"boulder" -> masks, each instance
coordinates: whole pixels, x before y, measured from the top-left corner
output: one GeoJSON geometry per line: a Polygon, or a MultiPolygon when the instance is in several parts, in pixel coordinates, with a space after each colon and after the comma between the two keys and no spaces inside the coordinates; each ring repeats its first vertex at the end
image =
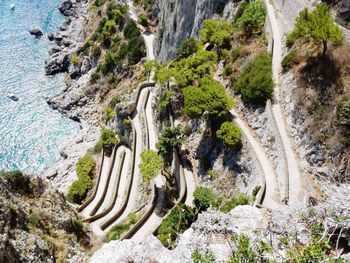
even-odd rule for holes
{"type": "Polygon", "coordinates": [[[54,39],[54,35],[53,34],[49,34],[48,37],[49,41],[53,41],[54,39]]]}
{"type": "Polygon", "coordinates": [[[51,57],[46,61],[45,70],[46,75],[54,75],[60,73],[67,72],[70,64],[70,60],[68,54],[61,54],[57,53],[51,57]]]}
{"type": "Polygon", "coordinates": [[[35,28],[30,30],[29,31],[30,34],[35,36],[35,37],[39,38],[44,35],[43,34],[43,33],[39,28],[35,28]]]}
{"type": "Polygon", "coordinates": [[[59,7],[59,11],[64,15],[68,14],[65,12],[68,11],[73,7],[72,1],[70,0],[63,0],[60,5],[59,7]]]}

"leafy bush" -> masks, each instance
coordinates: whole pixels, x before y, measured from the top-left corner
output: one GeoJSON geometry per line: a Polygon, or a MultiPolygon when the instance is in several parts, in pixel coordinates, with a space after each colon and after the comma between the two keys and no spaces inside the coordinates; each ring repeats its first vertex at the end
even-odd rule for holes
{"type": "Polygon", "coordinates": [[[257,34],[261,34],[265,23],[266,12],[266,8],[264,2],[261,0],[257,0],[255,1],[250,3],[245,7],[243,12],[241,16],[238,18],[237,22],[238,26],[242,29],[244,33],[248,35],[257,34]]]}
{"type": "Polygon", "coordinates": [[[126,24],[123,31],[124,36],[126,39],[130,39],[134,37],[139,37],[141,35],[138,28],[137,29],[137,24],[131,19],[129,19],[126,24]]]}
{"type": "Polygon", "coordinates": [[[106,118],[105,116],[107,122],[108,122],[114,119],[115,117],[115,113],[114,108],[113,108],[109,106],[108,105],[105,109],[105,114],[106,118]]]}
{"type": "Polygon", "coordinates": [[[200,31],[201,41],[204,43],[211,43],[218,47],[223,48],[228,48],[230,45],[231,35],[231,28],[232,30],[231,24],[225,21],[221,21],[212,19],[207,19],[209,20],[204,20],[202,27],[200,31]]]}
{"type": "Polygon", "coordinates": [[[210,74],[211,71],[218,59],[218,57],[216,53],[212,51],[207,51],[200,49],[194,55],[174,62],[169,65],[165,65],[157,70],[156,74],[156,78],[157,82],[161,83],[165,83],[173,77],[176,81],[177,85],[181,88],[193,85],[198,82],[199,79],[201,79],[210,74]]]}
{"type": "Polygon", "coordinates": [[[346,99],[344,99],[338,104],[337,109],[336,116],[337,114],[337,119],[339,123],[340,124],[345,126],[350,127],[350,100],[346,99]]]}
{"type": "Polygon", "coordinates": [[[183,89],[184,101],[184,112],[189,116],[193,118],[199,118],[206,110],[210,117],[215,119],[215,118],[224,116],[232,106],[233,104],[230,98],[226,94],[224,86],[220,83],[214,80],[210,77],[199,80],[200,88],[191,86],[187,87],[183,89]]]}
{"type": "Polygon", "coordinates": [[[126,221],[122,223],[116,225],[111,228],[107,234],[107,235],[104,240],[105,243],[109,242],[113,240],[119,240],[123,233],[127,232],[131,227],[133,225],[139,220],[139,216],[136,214],[132,212],[128,215],[128,216],[126,221]]]}
{"type": "Polygon", "coordinates": [[[200,253],[198,249],[196,249],[193,253],[192,255],[192,259],[194,263],[209,263],[216,262],[216,258],[212,251],[208,251],[204,253],[200,253]]]}
{"type": "Polygon", "coordinates": [[[76,165],[76,171],[78,178],[78,180],[74,181],[70,187],[68,191],[68,193],[66,197],[69,202],[76,203],[81,203],[84,199],[85,198],[88,191],[92,188],[93,184],[91,178],[93,175],[95,170],[96,164],[96,163],[92,156],[88,155],[85,155],[85,156],[79,159],[76,165]]]}
{"type": "Polygon", "coordinates": [[[20,189],[24,184],[26,180],[22,172],[18,170],[13,170],[15,171],[6,171],[8,172],[1,171],[0,173],[0,177],[4,178],[7,182],[11,184],[11,186],[15,188],[16,189],[20,189]]]}
{"type": "Polygon", "coordinates": [[[179,234],[182,234],[185,230],[189,228],[195,218],[192,208],[184,204],[177,205],[163,221],[159,228],[158,228],[156,236],[161,242],[165,246],[169,248],[174,248],[176,244],[176,240],[179,234]]]}
{"type": "Polygon", "coordinates": [[[224,71],[223,72],[225,76],[228,76],[232,74],[233,72],[232,66],[230,65],[228,65],[224,67],[224,71]]]}
{"type": "Polygon", "coordinates": [[[131,120],[129,119],[124,119],[123,122],[124,125],[127,126],[131,126],[131,120]]]}
{"type": "Polygon", "coordinates": [[[180,147],[183,142],[184,137],[182,128],[179,124],[177,127],[173,128],[167,127],[163,129],[156,145],[158,152],[161,156],[167,156],[172,154],[172,152],[173,148],[180,147]]]}
{"type": "Polygon", "coordinates": [[[247,68],[244,68],[235,85],[234,86],[235,91],[241,94],[243,98],[250,101],[259,103],[264,102],[268,99],[272,98],[273,94],[274,85],[272,77],[272,62],[270,54],[266,52],[263,52],[256,56],[252,62],[248,64],[247,68]]]}
{"type": "Polygon", "coordinates": [[[95,167],[96,167],[96,162],[92,156],[90,155],[86,155],[80,158],[79,159],[76,165],[76,172],[78,177],[86,176],[90,177],[93,175],[95,167]]]}
{"type": "Polygon", "coordinates": [[[87,194],[87,193],[92,187],[93,186],[91,178],[87,176],[84,176],[73,182],[68,191],[67,197],[66,197],[68,201],[72,203],[76,203],[80,204],[85,198],[87,194]]]}
{"type": "Polygon", "coordinates": [[[76,56],[72,56],[74,57],[71,57],[71,63],[76,64],[78,64],[80,62],[80,58],[76,56]]]}
{"type": "Polygon", "coordinates": [[[247,205],[249,203],[250,199],[248,196],[241,194],[238,198],[234,198],[228,201],[220,207],[220,211],[226,213],[230,212],[231,210],[237,206],[242,205],[247,205]]]}
{"type": "Polygon", "coordinates": [[[216,133],[217,137],[223,142],[226,147],[231,147],[236,146],[239,142],[240,144],[241,138],[242,137],[241,130],[236,125],[231,122],[224,122],[216,133]]]}
{"type": "Polygon", "coordinates": [[[156,151],[151,150],[147,150],[141,153],[141,162],[139,166],[141,174],[142,174],[144,182],[148,182],[158,175],[161,170],[164,166],[164,162],[162,158],[158,155],[156,151]]]}
{"type": "Polygon", "coordinates": [[[113,130],[111,130],[103,128],[102,131],[98,144],[100,144],[104,150],[111,151],[114,146],[117,142],[118,141],[116,137],[116,132],[113,130]]]}
{"type": "Polygon", "coordinates": [[[241,48],[237,47],[239,48],[236,48],[232,49],[230,53],[232,62],[235,62],[241,55],[241,48]]]}
{"type": "Polygon", "coordinates": [[[39,227],[40,225],[40,217],[37,213],[33,212],[31,212],[27,217],[28,223],[32,225],[34,227],[39,227]]]}
{"type": "Polygon", "coordinates": [[[149,26],[148,25],[148,19],[146,15],[144,14],[142,14],[139,18],[139,22],[138,20],[139,24],[140,24],[145,27],[149,26]]]}
{"type": "Polygon", "coordinates": [[[295,62],[297,55],[297,51],[298,50],[294,49],[290,51],[283,59],[281,64],[284,71],[290,70],[289,69],[293,66],[291,65],[295,62]]]}
{"type": "Polygon", "coordinates": [[[199,49],[197,41],[195,38],[191,37],[192,38],[188,38],[183,41],[182,42],[180,46],[177,50],[176,55],[176,59],[178,60],[189,57],[190,56],[196,53],[198,50],[199,49]]]}
{"type": "Polygon", "coordinates": [[[128,47],[127,45],[128,52],[127,56],[128,62],[129,65],[133,65],[139,62],[143,56],[144,57],[146,55],[145,46],[144,42],[141,36],[134,36],[128,40],[128,47]]]}
{"type": "Polygon", "coordinates": [[[212,191],[211,189],[203,187],[200,187],[196,189],[193,194],[194,199],[194,203],[197,208],[199,211],[203,211],[210,207],[211,206],[216,207],[218,203],[217,197],[216,196],[212,191]]]}

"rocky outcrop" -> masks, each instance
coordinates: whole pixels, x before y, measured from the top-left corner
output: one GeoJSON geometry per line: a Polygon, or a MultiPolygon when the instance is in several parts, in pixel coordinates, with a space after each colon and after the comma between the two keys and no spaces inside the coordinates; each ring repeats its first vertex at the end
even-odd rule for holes
{"type": "MultiPolygon", "coordinates": [[[[197,37],[203,20],[214,17],[216,13],[221,12],[229,1],[227,0],[188,0],[176,1],[160,0],[158,5],[160,10],[158,17],[158,31],[155,42],[155,50],[156,56],[159,60],[164,61],[172,59],[175,55],[176,49],[184,39],[192,36],[197,37]]],[[[230,8],[230,13],[235,13],[235,8],[230,8]]],[[[230,7],[239,5],[230,2],[230,7]]]]}
{"type": "Polygon", "coordinates": [[[43,34],[43,33],[39,28],[35,28],[30,30],[29,31],[30,34],[35,36],[35,37],[39,38],[44,35],[43,34]]]}
{"type": "Polygon", "coordinates": [[[54,75],[60,73],[67,72],[70,62],[68,54],[56,53],[55,53],[46,61],[45,70],[46,75],[54,75]]]}
{"type": "MultiPolygon", "coordinates": [[[[229,258],[235,254],[238,244],[232,237],[238,237],[242,235],[250,239],[252,249],[260,242],[265,242],[271,246],[273,252],[269,256],[277,262],[285,262],[289,256],[286,252],[291,248],[283,243],[285,238],[289,236],[296,236],[295,240],[291,237],[288,245],[293,246],[295,241],[301,246],[307,245],[311,240],[311,227],[317,224],[323,224],[325,228],[325,235],[330,234],[336,241],[337,235],[341,229],[340,239],[347,243],[350,239],[350,228],[349,209],[347,204],[350,200],[344,197],[348,195],[350,188],[346,187],[327,186],[333,193],[327,197],[328,201],[302,210],[288,207],[273,211],[269,211],[250,206],[238,206],[227,214],[214,211],[205,212],[199,215],[198,220],[186,231],[181,235],[177,247],[173,250],[169,250],[163,247],[157,238],[150,236],[141,241],[130,240],[118,241],[113,241],[105,245],[92,256],[89,263],[116,262],[191,262],[193,253],[196,249],[202,253],[210,251],[216,256],[215,262],[227,262],[229,258]],[[338,217],[343,218],[342,223],[334,219],[338,217]]],[[[349,259],[349,254],[341,256],[345,259],[349,259]]]]}
{"type": "Polygon", "coordinates": [[[71,221],[76,218],[75,213],[71,207],[65,203],[64,197],[41,180],[33,178],[16,176],[12,176],[11,179],[2,179],[0,176],[0,262],[19,262],[23,263],[36,262],[40,263],[59,262],[76,262],[82,259],[85,255],[83,245],[89,244],[89,239],[86,234],[77,229],[74,230],[71,221]]]}

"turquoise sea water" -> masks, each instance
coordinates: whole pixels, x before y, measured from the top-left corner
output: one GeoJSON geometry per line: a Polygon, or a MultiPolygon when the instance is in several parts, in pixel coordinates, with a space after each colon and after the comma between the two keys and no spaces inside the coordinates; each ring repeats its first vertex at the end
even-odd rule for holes
{"type": "Polygon", "coordinates": [[[54,33],[63,22],[64,18],[57,10],[60,0],[0,0],[0,170],[18,169],[37,174],[50,165],[59,157],[59,152],[65,141],[78,132],[79,128],[77,124],[49,108],[44,97],[56,94],[64,88],[63,76],[47,77],[44,73],[44,63],[48,56],[48,51],[52,45],[46,38],[36,39],[28,33],[29,28],[40,27],[45,34],[54,33]],[[11,101],[6,95],[8,90],[20,97],[18,102],[11,101]],[[15,10],[10,10],[10,6],[13,2],[16,6],[15,10]]]}

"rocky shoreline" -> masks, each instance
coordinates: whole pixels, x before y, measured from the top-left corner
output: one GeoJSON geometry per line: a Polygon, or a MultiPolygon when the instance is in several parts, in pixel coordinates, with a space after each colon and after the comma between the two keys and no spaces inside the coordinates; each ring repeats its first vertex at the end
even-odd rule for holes
{"type": "Polygon", "coordinates": [[[71,53],[75,51],[82,45],[85,40],[85,28],[87,20],[88,4],[88,0],[62,0],[59,9],[62,14],[66,17],[66,21],[59,28],[56,34],[47,36],[49,40],[55,42],[56,46],[49,50],[49,56],[45,66],[46,75],[65,74],[65,89],[57,95],[47,98],[47,102],[52,109],[56,110],[65,116],[79,123],[81,129],[77,135],[67,141],[60,153],[60,159],[48,169],[44,172],[44,176],[52,181],[59,191],[66,192],[70,184],[76,179],[75,164],[77,160],[96,144],[100,133],[98,108],[94,96],[89,97],[84,94],[84,89],[90,78],[92,66],[88,58],[73,64],[70,60],[71,53]]]}

